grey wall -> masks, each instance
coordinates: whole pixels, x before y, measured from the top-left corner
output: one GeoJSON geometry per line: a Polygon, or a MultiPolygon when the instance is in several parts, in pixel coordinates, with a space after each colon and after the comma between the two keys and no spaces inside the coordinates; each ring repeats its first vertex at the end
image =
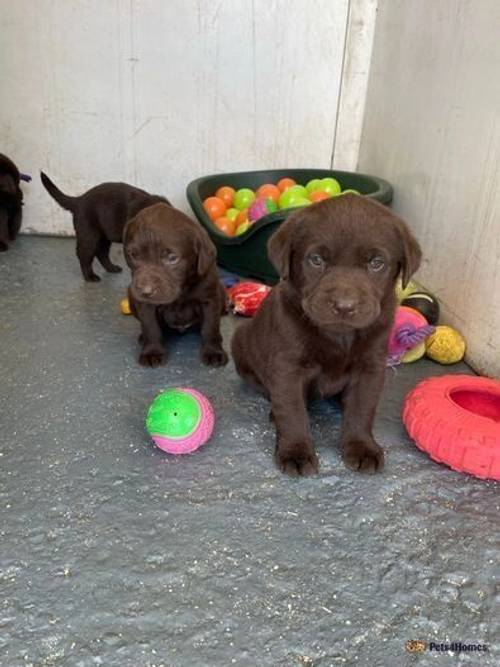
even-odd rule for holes
{"type": "Polygon", "coordinates": [[[462,331],[468,343],[468,359],[479,370],[495,376],[500,374],[500,169],[500,3],[496,0],[381,0],[377,18],[359,162],[359,169],[386,177],[394,184],[396,191],[394,207],[411,225],[422,243],[426,260],[419,274],[421,282],[438,294],[444,306],[444,319],[462,331]]]}

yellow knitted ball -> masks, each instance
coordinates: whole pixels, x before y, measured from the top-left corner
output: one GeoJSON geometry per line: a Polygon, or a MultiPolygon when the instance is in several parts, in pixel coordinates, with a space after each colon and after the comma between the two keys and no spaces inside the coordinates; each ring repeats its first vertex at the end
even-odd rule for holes
{"type": "Polygon", "coordinates": [[[435,332],[428,337],[426,341],[426,353],[428,357],[442,364],[452,364],[458,362],[463,359],[465,352],[465,341],[459,332],[448,326],[441,325],[436,327],[435,332]]]}
{"type": "Polygon", "coordinates": [[[426,351],[425,341],[423,341],[417,345],[413,348],[409,350],[402,356],[401,361],[403,363],[411,363],[421,358],[425,355],[426,351]]]}
{"type": "Polygon", "coordinates": [[[129,302],[128,298],[125,298],[120,301],[120,309],[123,315],[127,315],[131,314],[131,311],[129,302]]]}

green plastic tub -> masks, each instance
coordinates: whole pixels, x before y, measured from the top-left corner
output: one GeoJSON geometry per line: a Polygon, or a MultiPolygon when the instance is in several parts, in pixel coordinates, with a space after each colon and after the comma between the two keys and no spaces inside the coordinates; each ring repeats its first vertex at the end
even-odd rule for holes
{"type": "Polygon", "coordinates": [[[267,240],[294,209],[281,210],[261,218],[245,233],[237,237],[229,237],[220,232],[207,215],[202,204],[205,198],[214,195],[218,188],[225,185],[238,189],[245,187],[255,190],[261,185],[267,183],[275,183],[284,177],[292,177],[297,183],[305,185],[309,180],[316,178],[333,177],[338,180],[343,190],[354,189],[367,196],[387,205],[392,201],[393,189],[389,183],[377,177],[352,172],[316,169],[280,169],[276,170],[228,173],[207,176],[196,179],[187,186],[187,198],[196,217],[208,232],[217,249],[219,265],[230,271],[245,277],[256,279],[272,285],[278,281],[278,276],[267,256],[267,240]]]}

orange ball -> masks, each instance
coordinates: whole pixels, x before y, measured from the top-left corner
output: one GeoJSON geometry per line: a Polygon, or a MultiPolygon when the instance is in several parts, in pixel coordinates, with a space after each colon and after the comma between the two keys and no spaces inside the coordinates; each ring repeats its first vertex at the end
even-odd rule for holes
{"type": "Polygon", "coordinates": [[[277,184],[277,186],[281,193],[285,191],[296,184],[296,181],[290,178],[282,178],[277,184]]]}
{"type": "Polygon", "coordinates": [[[226,217],[218,217],[214,223],[220,231],[229,236],[234,236],[236,227],[235,222],[226,217]]]}
{"type": "Polygon", "coordinates": [[[236,227],[248,221],[248,208],[241,210],[236,218],[236,227]]]}
{"type": "Polygon", "coordinates": [[[226,205],[223,200],[218,197],[209,197],[204,200],[203,205],[205,210],[212,221],[214,221],[218,218],[222,217],[226,211],[226,205]]]}
{"type": "Polygon", "coordinates": [[[227,208],[231,208],[233,203],[235,193],[235,189],[231,187],[227,186],[222,186],[216,191],[215,196],[223,200],[227,208]]]}
{"type": "Polygon", "coordinates": [[[256,199],[272,199],[277,204],[281,193],[279,187],[273,184],[264,184],[257,189],[256,194],[256,199]]]}
{"type": "Polygon", "coordinates": [[[316,202],[330,198],[329,194],[323,191],[313,191],[309,196],[309,198],[311,202],[316,202]]]}

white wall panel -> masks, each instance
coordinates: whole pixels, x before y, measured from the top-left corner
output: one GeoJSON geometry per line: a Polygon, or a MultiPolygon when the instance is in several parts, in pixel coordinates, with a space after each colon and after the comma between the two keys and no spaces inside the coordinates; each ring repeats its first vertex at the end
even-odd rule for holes
{"type": "Polygon", "coordinates": [[[333,155],[349,0],[15,0],[0,0],[3,33],[0,42],[0,151],[11,155],[21,169],[36,176],[32,184],[26,186],[25,230],[50,233],[73,233],[67,216],[49,198],[39,183],[37,172],[43,168],[64,191],[76,194],[104,180],[124,180],[170,197],[176,205],[186,209],[184,189],[190,179],[212,172],[290,166],[330,167],[333,155]]]}
{"type": "Polygon", "coordinates": [[[420,280],[438,295],[444,307],[444,319],[462,331],[468,343],[468,358],[477,369],[491,375],[500,375],[500,206],[500,3],[496,0],[420,0],[413,2],[402,0],[380,0],[359,164],[360,168],[387,178],[395,187],[394,208],[408,220],[423,245],[425,261],[420,273],[420,280]]]}

